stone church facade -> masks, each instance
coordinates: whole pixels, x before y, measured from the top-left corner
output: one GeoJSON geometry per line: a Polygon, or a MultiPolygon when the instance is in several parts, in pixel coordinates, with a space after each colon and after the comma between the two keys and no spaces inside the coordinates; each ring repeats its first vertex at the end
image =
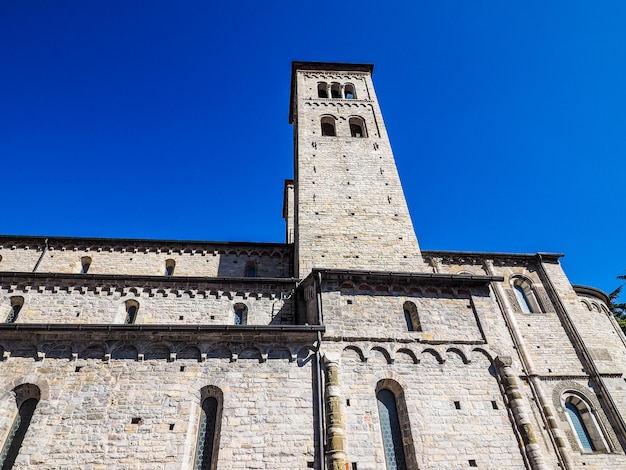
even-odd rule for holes
{"type": "Polygon", "coordinates": [[[626,339],[608,311],[606,294],[593,288],[571,285],[560,266],[560,255],[426,251],[419,249],[374,88],[371,65],[293,62],[290,117],[294,130],[294,179],[285,182],[283,216],[286,222],[286,243],[260,243],[0,236],[0,423],[0,460],[3,469],[330,469],[334,470],[459,469],[626,469],[626,339]]]}

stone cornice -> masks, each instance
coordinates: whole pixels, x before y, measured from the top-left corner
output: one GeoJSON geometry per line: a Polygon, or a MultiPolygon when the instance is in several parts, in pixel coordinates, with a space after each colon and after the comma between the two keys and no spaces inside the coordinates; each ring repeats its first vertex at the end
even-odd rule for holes
{"type": "Polygon", "coordinates": [[[126,238],[97,238],[41,236],[0,235],[0,248],[11,249],[36,247],[41,248],[47,240],[48,246],[51,250],[81,249],[87,251],[123,251],[136,253],[141,252],[160,252],[171,253],[180,252],[209,254],[248,251],[266,251],[271,253],[278,251],[291,253],[291,245],[283,243],[249,242],[227,242],[213,241],[179,240],[134,239],[126,238]]]}
{"type": "Polygon", "coordinates": [[[46,272],[0,272],[0,285],[20,283],[39,284],[56,284],[61,285],[68,284],[72,285],[99,286],[122,284],[126,285],[133,284],[144,286],[163,286],[184,288],[189,286],[234,284],[249,285],[266,285],[270,284],[281,285],[295,285],[299,280],[295,278],[238,277],[167,276],[95,274],[50,273],[46,272]]]}
{"type": "Polygon", "coordinates": [[[503,262],[508,260],[523,261],[526,263],[533,261],[558,262],[559,258],[563,257],[563,254],[538,252],[534,254],[514,253],[490,252],[473,252],[433,250],[422,250],[422,255],[425,259],[440,258],[450,260],[468,260],[477,264],[486,259],[503,262]]]}
{"type": "Polygon", "coordinates": [[[422,273],[371,271],[349,270],[323,269],[315,268],[308,277],[315,277],[318,273],[322,275],[322,279],[326,281],[331,280],[338,281],[343,280],[391,283],[430,284],[461,285],[469,286],[476,285],[485,285],[491,282],[501,282],[505,279],[500,276],[472,275],[460,274],[422,273]]]}
{"type": "Polygon", "coordinates": [[[83,341],[128,340],[170,341],[174,340],[193,341],[215,341],[226,342],[254,340],[264,340],[276,342],[283,341],[287,342],[299,339],[308,342],[315,341],[318,333],[326,331],[324,326],[295,325],[188,325],[140,324],[68,324],[0,323],[0,340],[20,340],[33,342],[68,339],[83,341]]]}

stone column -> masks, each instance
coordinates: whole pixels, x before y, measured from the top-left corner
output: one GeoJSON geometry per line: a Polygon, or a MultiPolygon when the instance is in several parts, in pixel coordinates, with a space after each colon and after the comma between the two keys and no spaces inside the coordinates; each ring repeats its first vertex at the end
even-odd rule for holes
{"type": "Polygon", "coordinates": [[[326,353],[324,357],[326,379],[325,386],[325,395],[327,444],[328,470],[345,470],[345,421],[342,409],[342,399],[339,384],[338,370],[339,360],[339,356],[337,355],[326,353]]]}
{"type": "Polygon", "coordinates": [[[533,427],[529,417],[530,411],[527,406],[518,387],[517,382],[512,366],[512,359],[509,357],[498,356],[495,361],[499,371],[499,374],[513,414],[515,422],[522,437],[525,450],[532,469],[539,470],[548,470],[548,467],[543,460],[540,447],[537,441],[533,427]]]}

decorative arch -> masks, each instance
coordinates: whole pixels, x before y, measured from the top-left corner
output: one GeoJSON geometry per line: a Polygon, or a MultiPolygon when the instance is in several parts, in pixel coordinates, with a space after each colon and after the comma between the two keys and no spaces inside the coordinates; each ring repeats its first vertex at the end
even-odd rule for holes
{"type": "Polygon", "coordinates": [[[85,347],[78,352],[80,358],[85,359],[103,359],[108,349],[105,343],[97,343],[95,344],[90,344],[85,347]]]}
{"type": "Polygon", "coordinates": [[[160,344],[151,345],[144,353],[144,360],[163,359],[168,359],[171,352],[171,349],[169,344],[162,343],[160,344]]]}
{"type": "Polygon", "coordinates": [[[393,361],[391,356],[389,352],[384,348],[380,346],[376,346],[372,348],[371,348],[369,356],[373,358],[377,356],[377,355],[373,353],[380,353],[384,359],[387,364],[391,364],[393,361]]]}
{"type": "Polygon", "coordinates": [[[606,451],[608,446],[593,414],[591,407],[584,398],[574,392],[567,392],[562,395],[562,405],[566,412],[566,416],[568,420],[580,450],[586,453],[606,451]]]}
{"type": "Polygon", "coordinates": [[[401,358],[406,357],[410,359],[410,360],[413,364],[417,364],[420,362],[418,358],[414,352],[410,349],[406,348],[401,348],[396,351],[395,360],[395,362],[403,362],[401,358]]]}
{"type": "Polygon", "coordinates": [[[256,360],[261,362],[262,358],[261,352],[258,348],[250,346],[245,348],[238,353],[238,358],[239,360],[243,359],[248,360],[256,360]]]}
{"type": "Polygon", "coordinates": [[[439,364],[443,364],[445,361],[442,357],[439,352],[432,348],[426,348],[428,349],[424,349],[421,353],[422,356],[430,356],[434,357],[439,364]]]}
{"type": "Polygon", "coordinates": [[[456,348],[448,348],[446,351],[448,357],[455,356],[456,356],[461,359],[462,363],[464,364],[468,364],[471,362],[470,361],[466,356],[460,349],[456,348]]]}
{"type": "Polygon", "coordinates": [[[357,346],[352,345],[348,345],[350,346],[345,347],[342,352],[342,358],[344,358],[348,359],[354,355],[351,353],[355,353],[358,359],[362,362],[366,362],[366,358],[364,353],[363,353],[362,349],[357,346]]]}
{"type": "Polygon", "coordinates": [[[182,345],[175,350],[176,354],[176,358],[182,360],[201,360],[201,354],[199,348],[195,346],[182,345]]]}
{"type": "Polygon", "coordinates": [[[577,382],[569,380],[555,386],[552,393],[553,403],[561,420],[569,425],[566,434],[573,449],[583,452],[612,452],[619,447],[617,437],[606,416],[595,394],[589,389],[577,382]],[[585,449],[585,445],[581,440],[580,432],[584,433],[586,429],[592,443],[592,450],[585,449]],[[575,429],[581,423],[585,425],[583,429],[575,429]],[[576,411],[578,412],[579,422],[575,422],[576,411]]]}
{"type": "Polygon", "coordinates": [[[137,360],[138,356],[138,351],[136,347],[130,344],[123,344],[113,350],[111,354],[111,358],[117,360],[137,360]]]}
{"type": "MultiPolygon", "coordinates": [[[[490,367],[493,363],[493,357],[485,350],[481,348],[475,348],[471,351],[473,352],[475,356],[477,356],[482,359],[486,359],[490,367]]],[[[474,361],[471,362],[481,362],[476,360],[474,361]]]]}

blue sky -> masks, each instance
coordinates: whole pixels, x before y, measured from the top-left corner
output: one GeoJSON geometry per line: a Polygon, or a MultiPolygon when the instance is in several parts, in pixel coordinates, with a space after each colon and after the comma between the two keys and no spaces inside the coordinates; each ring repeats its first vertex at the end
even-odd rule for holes
{"type": "Polygon", "coordinates": [[[281,215],[283,179],[292,177],[292,127],[287,123],[291,60],[375,63],[374,80],[418,237],[423,249],[513,252],[565,252],[563,264],[571,282],[611,290],[619,284],[615,277],[626,272],[625,153],[626,149],[626,2],[538,1],[514,2],[485,1],[327,2],[282,1],[262,2],[84,1],[0,1],[0,157],[4,201],[0,226],[2,234],[255,241],[285,241],[281,215]]]}

